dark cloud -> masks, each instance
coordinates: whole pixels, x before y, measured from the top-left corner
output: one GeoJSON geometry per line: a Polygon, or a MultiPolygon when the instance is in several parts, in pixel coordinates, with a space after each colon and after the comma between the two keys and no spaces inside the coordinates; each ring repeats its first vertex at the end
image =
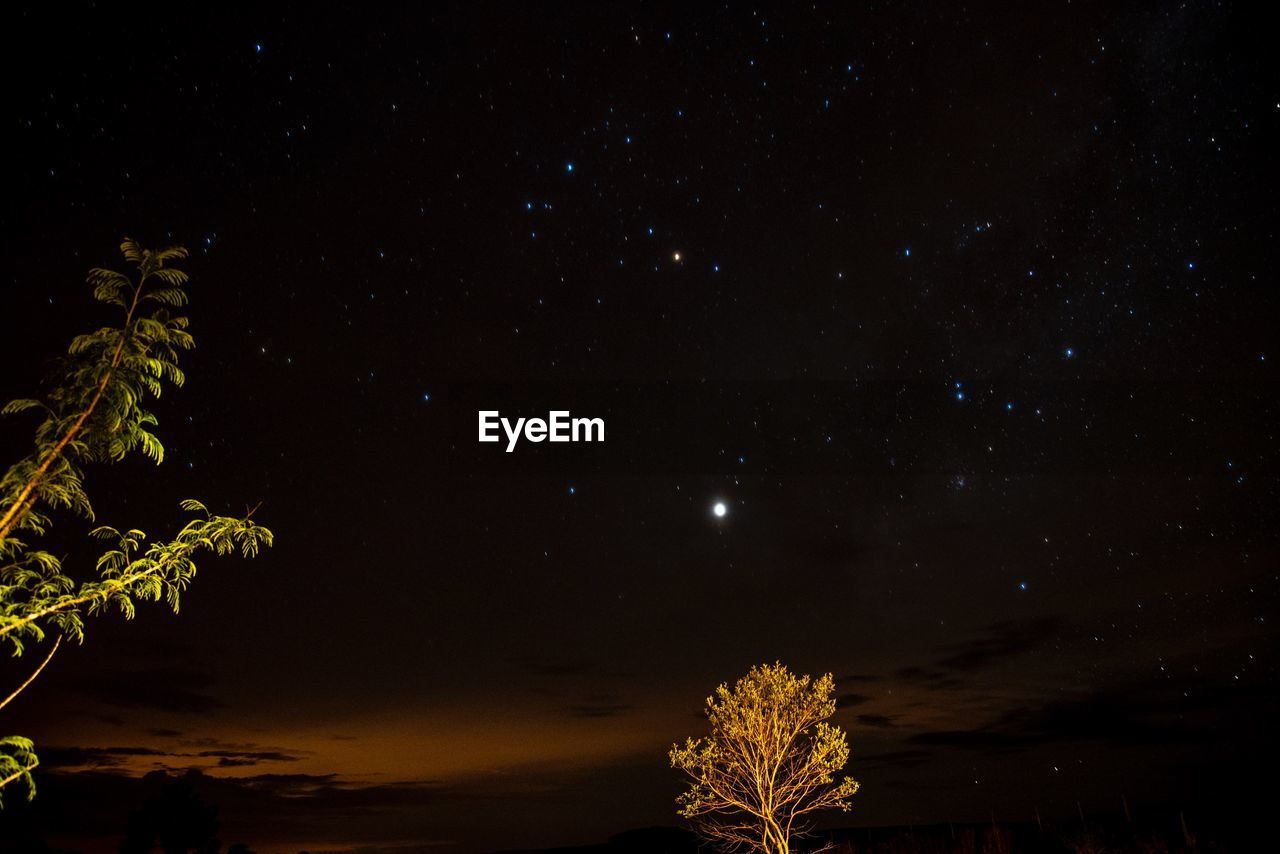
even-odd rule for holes
{"type": "Polygon", "coordinates": [[[965,681],[945,671],[914,666],[906,666],[895,671],[895,677],[899,680],[918,683],[929,689],[938,690],[958,689],[968,685],[965,681]]]}
{"type": "Polygon", "coordinates": [[[837,696],[837,708],[846,708],[863,704],[870,702],[873,698],[867,695],[856,693],[846,693],[837,696]]]}
{"type": "Polygon", "coordinates": [[[562,677],[575,676],[600,672],[602,668],[602,662],[590,659],[567,659],[563,660],[545,659],[538,659],[530,657],[519,657],[511,661],[533,673],[544,676],[562,677]]]}
{"type": "Polygon", "coordinates": [[[875,714],[858,714],[857,721],[862,724],[873,727],[882,728],[892,727],[894,718],[891,716],[875,714]]]}
{"type": "Polygon", "coordinates": [[[218,758],[226,760],[234,760],[238,764],[254,764],[260,762],[290,762],[299,761],[302,757],[276,751],[259,751],[255,752],[212,750],[199,752],[193,755],[203,758],[218,758]]]}
{"type": "Polygon", "coordinates": [[[595,718],[616,717],[632,710],[635,707],[618,694],[611,692],[596,692],[585,696],[567,707],[567,712],[571,717],[584,718],[595,718]]]}
{"type": "Polygon", "coordinates": [[[918,749],[910,749],[869,754],[857,754],[852,758],[855,766],[859,763],[867,763],[879,765],[905,767],[914,767],[925,763],[934,757],[934,752],[918,749]]]}
{"type": "Polygon", "coordinates": [[[986,667],[997,661],[1026,653],[1045,645],[1061,636],[1065,622],[1055,617],[1021,621],[1003,621],[990,625],[983,636],[944,647],[949,653],[935,663],[937,667],[952,670],[970,671],[986,667]]]}
{"type": "Polygon", "coordinates": [[[827,568],[835,566],[846,566],[854,563],[869,553],[874,545],[870,543],[849,538],[812,542],[808,544],[807,550],[811,557],[813,563],[823,568],[827,568]]]}
{"type": "Polygon", "coordinates": [[[187,766],[192,759],[217,759],[220,767],[245,767],[267,762],[292,762],[301,760],[300,756],[275,750],[208,750],[192,752],[162,750],[149,747],[131,746],[81,747],[56,745],[42,748],[40,752],[45,765],[56,768],[106,768],[123,766],[132,757],[153,757],[159,762],[175,766],[187,766]]]}
{"type": "Polygon", "coordinates": [[[161,757],[169,755],[164,751],[146,747],[126,746],[104,747],[42,746],[39,751],[42,764],[49,767],[112,767],[124,764],[130,757],[147,756],[161,757]]]}
{"type": "Polygon", "coordinates": [[[634,706],[624,703],[598,703],[594,704],[583,704],[570,706],[568,710],[571,717],[588,718],[598,718],[613,717],[621,715],[632,710],[634,706]]]}
{"type": "Polygon", "coordinates": [[[912,682],[932,690],[953,691],[969,687],[968,675],[1003,660],[1010,659],[1042,647],[1060,637],[1066,624],[1060,618],[1046,617],[1028,620],[996,622],[988,626],[980,636],[964,641],[945,645],[939,648],[943,656],[928,665],[910,665],[894,670],[895,679],[912,682]]]}
{"type": "Polygon", "coordinates": [[[125,708],[147,708],[170,712],[193,714],[208,714],[224,705],[206,690],[215,682],[214,677],[206,671],[178,664],[147,669],[116,670],[86,675],[73,684],[73,689],[110,705],[125,708]]]}
{"type": "Polygon", "coordinates": [[[960,748],[995,754],[1019,751],[1040,745],[1093,740],[1118,747],[1188,745],[1204,741],[1209,733],[1202,721],[1223,719],[1231,705],[1250,702],[1254,711],[1267,704],[1264,694],[1204,680],[1162,680],[1101,689],[1065,698],[1049,700],[1037,706],[1009,709],[992,722],[973,729],[925,732],[909,737],[909,743],[916,745],[960,748]]]}

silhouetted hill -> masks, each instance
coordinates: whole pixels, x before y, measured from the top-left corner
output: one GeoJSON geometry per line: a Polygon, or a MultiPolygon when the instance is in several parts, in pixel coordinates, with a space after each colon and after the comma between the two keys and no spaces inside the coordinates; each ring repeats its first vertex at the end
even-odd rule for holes
{"type": "MultiPolygon", "coordinates": [[[[908,827],[853,828],[829,830],[810,840],[810,851],[829,840],[832,854],[1033,854],[1081,854],[1085,852],[1168,854],[1273,850],[1267,844],[1259,847],[1256,829],[1236,826],[1224,828],[1222,833],[1213,833],[1187,822],[1177,813],[1148,821],[1107,818],[1099,821],[949,824],[908,827]]],[[[653,827],[625,832],[596,845],[498,852],[497,854],[703,854],[713,849],[700,847],[697,837],[681,828],[653,827]]]]}
{"type": "Polygon", "coordinates": [[[699,849],[697,838],[689,831],[672,827],[652,827],[627,831],[612,837],[603,843],[594,845],[532,850],[513,850],[495,853],[500,854],[696,854],[699,849]]]}

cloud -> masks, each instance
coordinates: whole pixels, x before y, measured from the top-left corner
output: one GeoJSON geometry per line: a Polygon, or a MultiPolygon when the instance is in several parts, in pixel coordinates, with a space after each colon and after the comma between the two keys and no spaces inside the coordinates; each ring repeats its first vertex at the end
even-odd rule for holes
{"type": "Polygon", "coordinates": [[[858,722],[868,726],[880,728],[885,728],[893,726],[893,716],[874,714],[861,714],[857,716],[858,722]]]}
{"type": "Polygon", "coordinates": [[[1045,702],[1038,706],[1013,708],[986,724],[972,729],[922,732],[908,738],[913,745],[960,748],[994,754],[1022,751],[1038,745],[1093,741],[1124,747],[1199,743],[1207,737],[1205,722],[1219,719],[1226,706],[1246,702],[1249,690],[1200,680],[1159,680],[1116,686],[1045,702]]]}
{"type": "Polygon", "coordinates": [[[157,757],[169,755],[164,751],[151,748],[126,746],[100,747],[42,746],[39,750],[42,766],[70,768],[85,767],[117,767],[125,764],[130,757],[150,756],[157,757]]]}
{"type": "Polygon", "coordinates": [[[602,718],[619,716],[633,709],[632,704],[622,703],[588,703],[570,706],[568,709],[570,716],[581,718],[602,718]]]}
{"type": "Polygon", "coordinates": [[[855,563],[873,551],[871,544],[865,541],[846,537],[841,539],[806,540],[806,550],[810,557],[809,564],[825,568],[833,566],[846,566],[855,563]]]}
{"type": "Polygon", "coordinates": [[[117,670],[94,674],[81,678],[73,687],[77,691],[113,706],[124,708],[147,708],[170,712],[193,714],[208,714],[224,705],[206,691],[215,680],[207,671],[180,665],[167,665],[145,670],[117,670]]]}
{"type": "Polygon", "coordinates": [[[1061,636],[1065,623],[1060,618],[1048,617],[1030,620],[998,622],[988,626],[984,635],[978,638],[942,647],[950,653],[937,661],[936,666],[943,669],[970,671],[986,667],[999,660],[1020,655],[1040,647],[1061,636]]]}
{"type": "Polygon", "coordinates": [[[870,702],[873,698],[867,695],[856,693],[846,693],[837,696],[836,700],[838,708],[846,708],[863,704],[870,702]]]}
{"type": "Polygon", "coordinates": [[[930,690],[955,691],[970,686],[968,676],[974,672],[987,668],[1001,661],[1019,656],[1042,647],[1061,637],[1066,623],[1058,617],[1045,617],[1029,620],[996,622],[988,626],[980,636],[963,641],[944,645],[937,649],[942,656],[926,666],[912,665],[899,668],[893,674],[898,680],[916,683],[930,690]]]}
{"type": "Polygon", "coordinates": [[[228,760],[235,760],[237,764],[255,764],[259,762],[290,762],[299,761],[302,757],[277,751],[238,751],[211,750],[190,754],[173,754],[177,755],[192,755],[203,758],[218,758],[228,760]]]}
{"type": "Polygon", "coordinates": [[[930,690],[944,690],[961,688],[966,685],[965,681],[945,671],[925,668],[917,666],[909,666],[895,670],[895,675],[899,680],[919,683],[930,690]]]}
{"type": "Polygon", "coordinates": [[[612,692],[599,692],[588,695],[567,708],[568,713],[571,717],[582,718],[597,718],[616,717],[632,710],[635,706],[624,701],[622,697],[612,692]]]}
{"type": "Polygon", "coordinates": [[[89,768],[121,768],[135,764],[128,760],[146,756],[155,760],[151,765],[186,768],[192,764],[191,760],[216,759],[218,767],[246,767],[268,762],[293,762],[301,760],[302,756],[277,750],[219,749],[197,751],[165,750],[148,747],[133,746],[79,747],[77,746],[44,746],[40,751],[43,765],[64,769],[89,768]]]}
{"type": "Polygon", "coordinates": [[[525,659],[515,660],[533,673],[544,676],[573,676],[600,671],[600,662],[585,659],[557,661],[525,659]]]}
{"type": "Polygon", "coordinates": [[[935,754],[930,751],[915,749],[909,749],[861,755],[856,755],[852,758],[855,764],[864,763],[905,768],[918,766],[931,760],[935,754]]]}

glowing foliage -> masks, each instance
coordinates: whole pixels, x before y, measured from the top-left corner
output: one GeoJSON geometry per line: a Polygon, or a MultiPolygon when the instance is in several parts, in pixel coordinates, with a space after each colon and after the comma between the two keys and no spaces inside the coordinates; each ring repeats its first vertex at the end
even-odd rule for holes
{"type": "Polygon", "coordinates": [[[831,809],[848,810],[860,785],[849,777],[836,780],[850,753],[844,731],[826,722],[836,710],[830,673],[816,680],[796,676],[778,663],[754,667],[731,689],[723,683],[707,701],[706,711],[711,728],[710,736],[674,745],[669,754],[671,765],[689,777],[689,789],[679,796],[680,814],[689,819],[703,836],[734,851],[789,854],[792,840],[810,829],[809,818],[817,811],[831,809]]]}
{"type": "MultiPolygon", "coordinates": [[[[177,613],[182,592],[196,574],[195,555],[201,551],[250,557],[272,543],[272,533],[249,518],[214,516],[198,501],[182,501],[182,509],[195,515],[171,541],[147,543],[144,532],[98,527],[91,534],[112,544],[97,560],[94,579],[78,581],[64,572],[61,561],[49,551],[28,545],[28,539],[47,536],[53,511],[66,510],[93,519],[93,510],[84,486],[83,464],[118,462],[136,450],[157,464],[163,461],[164,447],[150,429],[158,422],[142,405],[162,394],[165,385],[182,386],[185,377],[178,366],[179,353],[194,346],[186,317],[172,315],[170,309],[186,305],[185,273],[168,265],[188,256],[180,246],[152,252],[127,239],[120,245],[124,259],[136,268],[135,277],[97,267],[87,277],[97,301],[123,310],[122,323],[74,338],[44,400],[18,399],[0,408],[0,414],[42,412],[32,453],[9,468],[0,479],[0,643],[21,656],[26,642],[42,643],[50,631],[57,633],[51,648],[31,677],[0,703],[0,710],[27,688],[55,653],[63,637],[83,642],[85,618],[114,607],[127,618],[133,618],[136,602],[164,600],[177,613]]],[[[40,763],[28,738],[0,738],[0,789],[14,782],[24,786],[28,799],[35,794],[31,771],[40,763]]]]}

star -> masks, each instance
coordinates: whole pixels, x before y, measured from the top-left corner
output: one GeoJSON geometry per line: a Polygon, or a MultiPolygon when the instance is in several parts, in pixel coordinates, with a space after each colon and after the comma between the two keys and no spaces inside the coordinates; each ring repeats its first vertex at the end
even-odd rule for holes
{"type": "Polygon", "coordinates": [[[713,506],[712,511],[715,517],[719,518],[723,518],[727,515],[728,509],[726,503],[721,501],[722,502],[716,502],[713,506]]]}

